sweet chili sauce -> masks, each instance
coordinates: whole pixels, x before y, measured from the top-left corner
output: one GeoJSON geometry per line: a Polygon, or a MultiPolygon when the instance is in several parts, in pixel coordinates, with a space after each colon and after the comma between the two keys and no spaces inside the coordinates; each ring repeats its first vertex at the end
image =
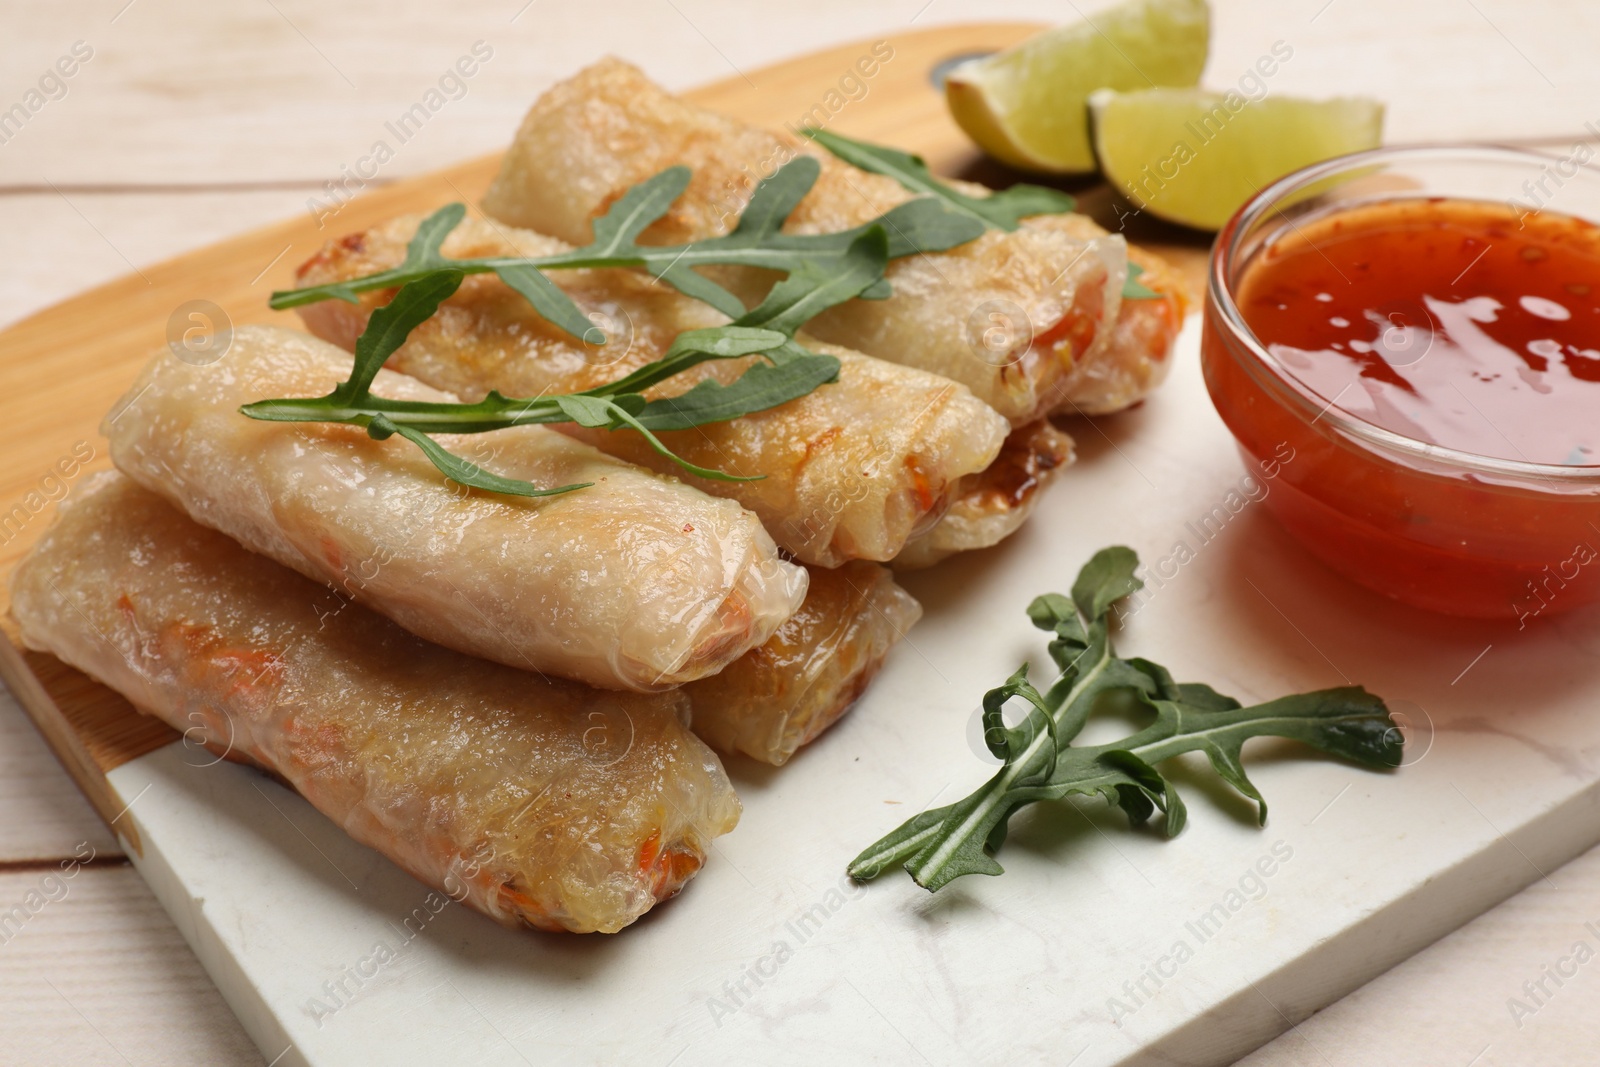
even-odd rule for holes
{"type": "Polygon", "coordinates": [[[1236,301],[1246,322],[1288,372],[1351,415],[1418,440],[1497,459],[1572,465],[1600,464],[1600,229],[1567,216],[1518,215],[1501,206],[1469,201],[1432,199],[1393,202],[1339,213],[1302,229],[1302,239],[1268,250],[1243,277],[1236,301]]]}
{"type": "Polygon", "coordinates": [[[1252,335],[1273,359],[1253,364],[1208,307],[1204,362],[1212,398],[1249,459],[1263,460],[1287,447],[1296,455],[1277,480],[1268,506],[1315,554],[1353,578],[1405,601],[1449,613],[1528,620],[1600,598],[1600,393],[1600,228],[1557,212],[1519,213],[1494,202],[1414,197],[1362,205],[1301,222],[1254,256],[1235,280],[1235,305],[1252,335]],[[1489,460],[1481,464],[1371,443],[1339,428],[1356,419],[1416,441],[1489,460]],[[1292,411],[1274,377],[1291,380],[1301,394],[1321,399],[1333,417],[1292,411]],[[1559,472],[1497,467],[1496,461],[1559,466],[1559,472]]]}

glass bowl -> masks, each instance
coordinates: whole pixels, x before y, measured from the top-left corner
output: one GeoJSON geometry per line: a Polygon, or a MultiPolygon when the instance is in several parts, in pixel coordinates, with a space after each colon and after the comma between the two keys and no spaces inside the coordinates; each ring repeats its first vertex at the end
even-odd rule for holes
{"type": "Polygon", "coordinates": [[[1492,203],[1517,212],[1553,212],[1590,222],[1600,219],[1600,177],[1583,167],[1589,153],[1579,145],[1562,158],[1487,146],[1387,147],[1315,164],[1273,183],[1239,210],[1217,237],[1211,256],[1203,323],[1202,362],[1208,391],[1250,469],[1272,479],[1263,504],[1310,552],[1336,571],[1387,596],[1429,610],[1464,616],[1530,620],[1600,600],[1600,467],[1559,465],[1473,454],[1409,437],[1355,416],[1296,377],[1253,335],[1236,302],[1239,283],[1254,260],[1277,241],[1335,213],[1405,198],[1450,198],[1492,203]]]}

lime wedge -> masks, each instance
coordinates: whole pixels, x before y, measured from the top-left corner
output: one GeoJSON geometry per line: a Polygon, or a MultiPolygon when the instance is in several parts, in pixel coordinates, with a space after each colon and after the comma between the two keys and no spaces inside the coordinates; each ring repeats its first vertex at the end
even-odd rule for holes
{"type": "Polygon", "coordinates": [[[1154,89],[1134,92],[1096,91],[1088,99],[1096,155],[1109,184],[1134,205],[1164,219],[1204,230],[1218,230],[1245,201],[1272,181],[1311,163],[1380,145],[1384,110],[1380,101],[1350,97],[1318,101],[1274,96],[1251,102],[1237,92],[1221,93],[1176,89],[1154,89]]]}
{"type": "Polygon", "coordinates": [[[1088,19],[1048,30],[1000,53],[957,66],[945,81],[947,103],[958,125],[990,155],[1019,168],[1050,173],[1088,173],[1096,170],[1083,102],[1097,88],[1140,89],[1155,86],[1194,86],[1198,81],[1207,56],[1210,14],[1206,0],[1128,0],[1088,19]]]}

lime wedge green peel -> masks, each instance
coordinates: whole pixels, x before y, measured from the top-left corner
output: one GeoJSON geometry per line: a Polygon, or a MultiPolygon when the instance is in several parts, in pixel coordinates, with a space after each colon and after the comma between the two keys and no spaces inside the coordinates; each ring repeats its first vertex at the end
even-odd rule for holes
{"type": "Polygon", "coordinates": [[[1102,171],[1112,187],[1135,206],[1163,219],[1204,230],[1218,230],[1247,199],[1271,182],[1303,166],[1381,144],[1383,104],[1366,98],[1339,98],[1319,101],[1273,95],[1253,102],[1235,93],[1213,93],[1190,89],[1151,89],[1132,92],[1098,91],[1089,96],[1089,112],[1095,151],[1102,171]]]}
{"type": "Polygon", "coordinates": [[[1185,87],[1197,85],[1207,56],[1210,14],[1205,0],[1130,0],[1088,19],[1047,31],[995,55],[963,64],[951,72],[945,82],[948,105],[957,123],[985,151],[1002,161],[1024,170],[1063,174],[1092,173],[1096,168],[1085,114],[1085,100],[1096,89],[1134,90],[1155,87],[1185,87]]]}

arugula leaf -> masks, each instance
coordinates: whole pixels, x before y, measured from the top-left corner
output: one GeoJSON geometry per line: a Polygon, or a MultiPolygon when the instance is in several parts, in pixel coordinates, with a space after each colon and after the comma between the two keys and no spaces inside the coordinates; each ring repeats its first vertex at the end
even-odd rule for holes
{"type": "MultiPolygon", "coordinates": [[[[920,156],[886,147],[858,141],[824,130],[806,129],[801,132],[841,159],[863,170],[893,178],[909,191],[928,194],[948,203],[952,209],[982,222],[986,226],[1014,232],[1026,216],[1071,212],[1075,209],[1075,200],[1070,195],[1050,188],[1027,184],[1017,184],[986,197],[972,197],[962,193],[935,177],[920,156]]],[[[1144,269],[1130,261],[1122,292],[1123,299],[1148,299],[1162,296],[1138,280],[1144,269]]],[[[886,292],[862,293],[863,298],[882,298],[886,292]]],[[[895,213],[890,212],[878,220],[887,226],[895,213]]],[[[891,259],[910,253],[891,249],[891,259]]],[[[900,206],[905,207],[926,202],[919,198],[900,206]]]]}
{"type": "Polygon", "coordinates": [[[657,256],[646,256],[644,260],[644,267],[653,277],[675,288],[685,295],[710,305],[729,317],[735,317],[742,313],[744,306],[739,298],[709,278],[693,269],[694,262],[685,263],[682,259],[663,262],[657,256]]]}
{"type": "Polygon", "coordinates": [[[395,433],[417,445],[431,462],[450,479],[460,484],[503,494],[530,497],[550,496],[590,487],[594,483],[579,483],[553,488],[540,488],[524,481],[505,478],[487,471],[470,462],[447,451],[426,435],[409,427],[397,425],[381,414],[371,418],[367,425],[368,434],[376,440],[383,440],[395,433]]]}
{"type": "Polygon", "coordinates": [[[731,234],[740,237],[765,237],[778,234],[784,222],[814,185],[820,174],[820,163],[813,157],[800,156],[784,164],[773,174],[758,184],[731,234]]]}
{"type": "Polygon", "coordinates": [[[986,693],[982,702],[982,720],[985,743],[991,754],[1003,760],[1013,759],[1022,753],[1032,738],[1032,733],[1023,726],[1012,728],[1004,725],[1003,708],[1008,699],[1020,696],[1040,712],[1047,730],[1052,736],[1052,744],[1059,744],[1055,734],[1057,726],[1044,699],[1028,680],[1028,665],[1023,663],[1003,685],[986,693]]]}
{"type": "Polygon", "coordinates": [[[591,244],[547,257],[445,258],[442,243],[464,216],[464,205],[452,204],[423,220],[401,266],[356,279],[273,294],[272,307],[293,307],[330,298],[355,300],[360,292],[399,286],[396,297],[373,313],[358,343],[353,375],[324,398],[272,398],[241,407],[248,417],[276,421],[318,421],[360,425],[379,438],[399,434],[419,445],[437,467],[466,484],[525,495],[573,490],[578,485],[546,490],[490,474],[447,452],[428,433],[478,433],[519,425],[575,422],[585,427],[637,431],[658,452],[693,474],[720,480],[756,480],[694,465],[671,451],[655,434],[723,421],[786,403],[838,378],[837,358],[808,351],[794,341],[795,332],[819,312],[854,297],[881,298],[889,294],[883,276],[890,256],[949,248],[982,234],[983,224],[926,199],[900,205],[872,222],[837,234],[784,235],[781,225],[818,179],[820,164],[802,156],[760,183],[732,233],[674,248],[638,245],[638,237],[668,211],[691,179],[687,167],[671,167],[629,190],[594,222],[591,244]],[[680,334],[661,358],[615,381],[577,393],[516,399],[493,392],[476,404],[397,401],[371,395],[369,387],[382,364],[460,285],[466,275],[492,271],[551,323],[592,345],[605,340],[566,293],[543,273],[547,269],[635,266],[730,315],[733,323],[680,334]],[[743,264],[786,273],[759,306],[748,311],[732,294],[694,269],[711,264],[743,264]],[[738,358],[764,356],[730,384],[706,378],[678,396],[648,400],[642,392],[710,359],[738,358]]]}
{"type": "Polygon", "coordinates": [[[587,428],[601,428],[609,426],[613,422],[612,403],[608,399],[579,395],[558,395],[551,397],[557,407],[570,421],[587,428]]]}
{"type": "Polygon", "coordinates": [[[464,218],[466,209],[464,204],[452,203],[438,210],[424,219],[408,245],[403,267],[410,270],[430,270],[436,267],[447,265],[449,261],[443,256],[441,250],[444,240],[464,218]]]}
{"type": "Polygon", "coordinates": [[[750,412],[777,406],[837,379],[841,365],[835,357],[807,352],[791,344],[793,350],[783,363],[759,363],[749,368],[729,386],[712,379],[702,380],[681,395],[648,401],[637,418],[638,427],[659,431],[684,429],[728,420],[750,412]]]}
{"type": "Polygon", "coordinates": [[[774,407],[836,380],[841,366],[835,357],[809,351],[787,339],[818,313],[859,295],[864,289],[881,280],[887,261],[888,238],[882,227],[871,226],[851,243],[839,264],[832,271],[804,264],[774,286],[762,303],[722,330],[774,330],[786,343],[764,350],[769,362],[750,367],[730,386],[707,378],[679,396],[649,401],[637,421],[651,429],[670,430],[723,421],[751,411],[774,407]]]}
{"type": "Polygon", "coordinates": [[[496,266],[493,271],[506,285],[524,297],[541,316],[574,337],[592,345],[603,345],[606,339],[603,330],[593,324],[564,291],[555,285],[544,273],[529,265],[514,263],[496,266]]]}
{"type": "Polygon", "coordinates": [[[981,222],[950,210],[936,200],[920,198],[902,203],[875,219],[844,231],[822,234],[783,235],[782,225],[820,177],[821,163],[813,156],[799,156],[759,183],[733,231],[725,237],[706,242],[714,248],[744,247],[753,241],[770,242],[774,247],[789,251],[822,253],[847,248],[874,227],[882,228],[888,237],[887,256],[892,259],[921,252],[943,251],[976,238],[985,230],[981,222]]]}
{"type": "Polygon", "coordinates": [[[1145,272],[1144,268],[1130,260],[1127,264],[1127,273],[1123,286],[1122,295],[1124,299],[1143,299],[1158,298],[1162,295],[1144,284],[1138,279],[1145,272]]]}
{"type": "Polygon", "coordinates": [[[918,197],[892,208],[871,221],[849,230],[842,230],[847,234],[863,234],[871,226],[881,226],[890,239],[890,259],[897,259],[914,254],[948,251],[984,235],[984,222],[960,211],[953,211],[941,202],[930,197],[918,197]]]}
{"type": "Polygon", "coordinates": [[[860,169],[892,178],[909,191],[936,197],[954,210],[979,220],[987,226],[1006,231],[1018,230],[1022,218],[1033,215],[1065,213],[1074,210],[1075,201],[1070,195],[1050,188],[1028,184],[1018,184],[984,197],[969,196],[935,177],[920,156],[884,146],[858,141],[821,129],[807,128],[799,131],[839,158],[860,169]]]}
{"type": "Polygon", "coordinates": [[[610,256],[637,248],[636,238],[669,210],[673,202],[686,190],[692,175],[690,167],[680,165],[670,167],[632,187],[592,224],[593,240],[587,248],[597,255],[610,256]]]}
{"type": "MultiPolygon", "coordinates": [[[[1140,590],[1144,584],[1136,575],[1137,555],[1125,546],[1113,546],[1097,552],[1082,569],[1071,589],[1072,603],[1083,618],[1096,619],[1104,617],[1113,603],[1140,590]]],[[[1059,617],[1052,623],[1051,630],[1062,623],[1059,617]]],[[[1034,618],[1035,612],[1029,611],[1030,620],[1034,618]]]]}
{"type": "Polygon", "coordinates": [[[786,334],[770,329],[730,324],[723,326],[685,331],[676,337],[661,358],[635,370],[624,377],[587,391],[589,395],[610,396],[641,391],[710,359],[729,359],[775,350],[786,344],[789,339],[786,334]]]}
{"type": "Polygon", "coordinates": [[[550,256],[507,261],[490,259],[472,262],[474,266],[485,264],[505,278],[507,269],[540,279],[539,293],[547,302],[530,301],[536,310],[554,324],[590,343],[604,343],[603,331],[598,342],[592,339],[588,322],[568,295],[544,277],[543,270],[564,267],[637,266],[689,296],[705,302],[731,317],[743,313],[743,304],[731,292],[692,269],[699,259],[684,259],[692,245],[676,249],[638,245],[638,236],[668,212],[691,180],[688,166],[672,166],[629,189],[592,223],[593,238],[588,245],[550,256]],[[581,319],[584,329],[576,331],[573,327],[581,319]]]}
{"type": "Polygon", "coordinates": [[[761,304],[736,320],[736,325],[762,327],[792,335],[817,314],[852,298],[882,278],[889,259],[887,231],[874,224],[853,240],[838,261],[827,268],[803,261],[771,290],[761,304]]]}
{"type": "Polygon", "coordinates": [[[438,307],[456,291],[465,276],[459,271],[442,269],[406,284],[387,305],[373,312],[355,347],[355,358],[350,378],[336,387],[330,395],[339,403],[345,403],[367,392],[377,373],[416,327],[436,313],[438,307]]]}
{"type": "Polygon", "coordinates": [[[713,469],[700,467],[677,455],[654,435],[651,428],[635,417],[629,409],[613,403],[613,428],[632,428],[641,434],[654,451],[666,457],[685,470],[708,479],[732,482],[742,482],[762,480],[766,475],[736,475],[713,469]]]}
{"type": "Polygon", "coordinates": [[[1029,682],[1026,664],[983,699],[985,743],[1004,764],[989,782],[962,801],[917,815],[855,857],[847,871],[858,880],[874,879],[892,864],[901,864],[918,884],[934,892],[961,875],[1004,873],[993,854],[1004,844],[1009,818],[1026,805],[1078,795],[1097,796],[1122,809],[1136,826],[1162,810],[1169,838],[1186,825],[1187,808],[1156,765],[1184,752],[1203,751],[1219,776],[1258,805],[1259,822],[1266,823],[1266,803],[1245,773],[1241,756],[1244,742],[1259,735],[1289,738],[1368,767],[1399,767],[1403,741],[1383,701],[1360,687],[1349,686],[1294,695],[1246,707],[1202,684],[1177,684],[1165,669],[1147,660],[1116,657],[1108,630],[1111,605],[1141,587],[1135,553],[1121,546],[1102,550],[1080,572],[1070,599],[1055,593],[1036,598],[1027,608],[1031,622],[1054,635],[1048,650],[1062,674],[1042,695],[1029,682]],[[1070,747],[1098,702],[1117,692],[1154,714],[1152,723],[1121,741],[1096,746],[1070,747]],[[1020,695],[1031,706],[1026,718],[1016,727],[1006,727],[1000,711],[1007,700],[1020,695]]]}
{"type": "Polygon", "coordinates": [[[426,435],[430,433],[477,433],[519,425],[574,422],[586,427],[640,432],[652,448],[691,473],[714,480],[743,481],[760,479],[700,467],[675,454],[654,434],[724,421],[785,403],[837,378],[841,365],[835,357],[807,351],[791,339],[800,326],[817,312],[849,299],[881,278],[887,262],[887,237],[881,227],[870,227],[848,245],[833,271],[806,263],[777,285],[762,304],[730,324],[680,333],[662,357],[612,382],[577,393],[515,399],[493,392],[475,404],[391,400],[369,394],[375,373],[415,326],[426,320],[461,284],[462,271],[444,268],[405,284],[389,304],[375,311],[357,345],[358,355],[352,378],[323,398],[285,398],[255,402],[240,409],[249,417],[277,421],[325,421],[360,425],[379,438],[397,433],[420,446],[439,469],[464,484],[499,492],[515,484],[520,495],[546,495],[586,486],[543,489],[488,473],[453,455],[426,435]],[[709,360],[741,358],[754,355],[766,357],[729,384],[706,378],[678,396],[648,400],[642,392],[709,360]]]}
{"type": "MultiPolygon", "coordinates": [[[[815,159],[803,157],[790,162],[760,183],[732,233],[678,246],[639,245],[636,238],[667,211],[688,182],[688,168],[672,167],[630,189],[593,223],[595,238],[589,245],[548,256],[445,259],[438,251],[444,237],[464,217],[464,205],[451,205],[425,220],[401,265],[363,277],[273,293],[269,303],[275,309],[291,308],[334,298],[355,302],[360,293],[400,286],[444,266],[468,274],[495,271],[526,296],[539,313],[574,336],[593,343],[590,323],[564,293],[531,277],[546,270],[609,267],[635,267],[736,319],[747,310],[736,296],[694,269],[701,266],[742,265],[779,271],[843,269],[853,243],[876,225],[887,233],[889,258],[948,250],[982,234],[983,223],[926,200],[910,201],[861,226],[829,234],[784,234],[781,223],[814,184],[820,169],[815,159]]],[[[880,280],[863,291],[873,299],[888,296],[887,285],[880,280]]]]}

